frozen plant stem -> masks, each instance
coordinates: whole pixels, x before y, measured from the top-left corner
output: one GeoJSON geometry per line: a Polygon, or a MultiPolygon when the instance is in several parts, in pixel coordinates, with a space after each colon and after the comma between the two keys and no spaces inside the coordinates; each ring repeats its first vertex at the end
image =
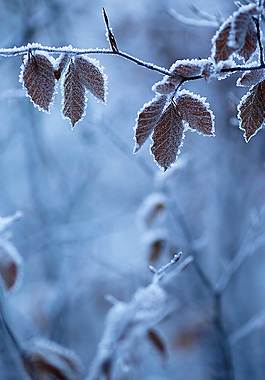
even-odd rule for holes
{"type": "Polygon", "coordinates": [[[260,22],[260,17],[258,18],[254,18],[255,26],[256,24],[257,33],[257,37],[259,48],[260,61],[260,65],[264,67],[264,54],[263,47],[261,39],[260,22]]]}

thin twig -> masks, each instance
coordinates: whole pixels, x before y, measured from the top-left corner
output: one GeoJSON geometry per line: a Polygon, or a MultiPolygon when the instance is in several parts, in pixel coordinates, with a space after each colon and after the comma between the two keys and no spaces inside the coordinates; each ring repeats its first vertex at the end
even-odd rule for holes
{"type": "Polygon", "coordinates": [[[108,40],[109,43],[112,50],[112,51],[116,52],[120,51],[119,50],[117,46],[116,40],[112,31],[110,27],[108,17],[106,12],[104,8],[102,10],[103,14],[103,18],[105,23],[106,29],[106,33],[108,40]]]}
{"type": "MultiPolygon", "coordinates": [[[[92,54],[111,55],[115,55],[121,57],[147,69],[158,72],[165,75],[174,76],[169,70],[149,62],[144,61],[129,54],[125,52],[121,51],[114,51],[111,49],[100,48],[90,49],[73,48],[72,46],[55,47],[45,46],[38,43],[29,43],[28,45],[19,47],[9,48],[0,48],[0,56],[5,58],[23,55],[28,54],[29,51],[33,52],[47,52],[51,54],[59,54],[64,53],[70,56],[87,55],[92,54]]],[[[219,71],[222,73],[231,73],[245,71],[252,71],[260,69],[265,67],[265,63],[255,66],[237,66],[230,68],[224,68],[219,71]]],[[[184,78],[182,84],[185,82],[205,78],[201,74],[196,76],[187,78],[184,78]]]]}
{"type": "Polygon", "coordinates": [[[259,48],[260,64],[260,65],[264,66],[264,58],[263,45],[261,39],[260,22],[260,17],[256,18],[255,17],[253,18],[256,26],[257,32],[257,37],[259,48]]]}

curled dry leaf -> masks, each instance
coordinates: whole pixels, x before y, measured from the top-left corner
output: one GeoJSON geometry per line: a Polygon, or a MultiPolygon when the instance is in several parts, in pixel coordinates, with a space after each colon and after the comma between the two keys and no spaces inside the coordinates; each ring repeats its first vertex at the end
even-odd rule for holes
{"type": "Polygon", "coordinates": [[[75,63],[71,61],[64,79],[63,89],[64,93],[63,111],[63,115],[71,120],[72,126],[73,128],[77,122],[81,120],[84,115],[85,109],[85,88],[76,68],[75,63]]]}
{"type": "Polygon", "coordinates": [[[42,340],[35,340],[28,345],[24,350],[23,357],[23,361],[25,368],[30,375],[36,376],[48,376],[60,380],[80,380],[82,375],[82,370],[80,362],[76,355],[71,351],[53,342],[42,340]]]}
{"type": "Polygon", "coordinates": [[[234,13],[231,22],[231,30],[229,36],[228,44],[231,48],[236,49],[240,49],[244,45],[248,29],[251,22],[253,22],[251,17],[258,14],[257,4],[249,4],[239,8],[239,10],[234,13]]]}
{"type": "Polygon", "coordinates": [[[209,104],[206,103],[206,99],[185,90],[180,92],[178,97],[175,102],[178,112],[181,116],[182,120],[188,123],[189,128],[198,132],[206,136],[214,136],[214,116],[212,112],[209,108],[209,104]]]}
{"type": "Polygon", "coordinates": [[[265,110],[265,80],[255,86],[251,88],[251,89],[242,99],[238,107],[238,117],[240,122],[239,126],[244,132],[244,136],[247,143],[261,128],[264,120],[265,110]]]}
{"type": "Polygon", "coordinates": [[[172,80],[170,76],[165,76],[162,80],[156,83],[152,86],[152,90],[157,93],[160,94],[164,95],[168,95],[174,92],[176,87],[182,82],[182,78],[180,77],[175,77],[172,80]]]}
{"type": "Polygon", "coordinates": [[[212,41],[213,46],[212,55],[216,63],[227,60],[233,53],[237,53],[238,56],[243,58],[246,61],[252,56],[256,49],[257,45],[257,38],[255,25],[251,17],[255,15],[261,10],[258,9],[256,4],[249,4],[248,6],[243,6],[225,21],[215,35],[212,41]]]}
{"type": "Polygon", "coordinates": [[[153,241],[152,242],[149,248],[149,262],[154,263],[152,262],[158,261],[161,255],[165,250],[166,244],[167,246],[167,241],[164,239],[159,238],[153,241]]]}
{"type": "Polygon", "coordinates": [[[235,49],[228,46],[228,41],[231,29],[231,21],[232,17],[231,17],[225,22],[224,22],[213,38],[212,42],[213,46],[212,55],[216,63],[227,60],[230,56],[234,53],[235,49]]]}
{"type": "Polygon", "coordinates": [[[165,76],[162,80],[158,82],[153,85],[152,90],[157,93],[166,95],[174,92],[177,86],[182,83],[183,80],[197,76],[202,74],[204,67],[209,61],[206,59],[194,59],[190,60],[184,60],[176,61],[170,68],[171,76],[169,75],[165,76]]]}
{"type": "Polygon", "coordinates": [[[167,200],[164,194],[160,193],[156,192],[158,193],[151,193],[144,201],[139,211],[140,217],[143,223],[144,227],[150,228],[152,226],[158,221],[162,221],[160,219],[165,217],[166,211],[167,200]]]}
{"type": "Polygon", "coordinates": [[[103,68],[99,66],[99,62],[93,59],[82,57],[76,57],[75,60],[75,66],[79,76],[82,82],[86,89],[90,91],[96,98],[105,103],[106,98],[107,80],[106,76],[103,72],[103,68]]]}
{"type": "Polygon", "coordinates": [[[254,86],[259,83],[265,79],[265,69],[260,69],[256,70],[252,70],[244,72],[244,73],[237,81],[237,86],[245,87],[249,87],[254,86]]]}
{"type": "Polygon", "coordinates": [[[22,261],[20,256],[14,246],[9,242],[5,240],[0,240],[0,276],[1,276],[6,289],[12,288],[15,284],[17,280],[20,270],[22,261]]]}
{"type": "Polygon", "coordinates": [[[153,142],[151,149],[151,151],[154,156],[156,162],[166,171],[171,164],[175,162],[177,154],[180,152],[180,148],[184,137],[184,126],[181,117],[172,102],[166,109],[159,120],[154,129],[154,132],[152,136],[153,142]]]}
{"type": "Polygon", "coordinates": [[[135,130],[135,142],[136,142],[134,150],[135,154],[139,150],[144,143],[151,134],[156,124],[160,117],[165,106],[167,100],[167,96],[157,96],[146,104],[143,107],[139,112],[137,116],[135,130]]]}
{"type": "Polygon", "coordinates": [[[252,57],[255,52],[257,48],[257,42],[258,42],[257,38],[257,34],[256,27],[254,21],[250,19],[243,46],[237,52],[237,54],[239,58],[243,58],[246,63],[251,57],[252,57]]]}
{"type": "Polygon", "coordinates": [[[25,88],[29,97],[30,97],[32,101],[39,109],[44,111],[48,111],[53,98],[55,83],[55,79],[53,71],[53,66],[49,58],[44,55],[39,54],[31,55],[25,57],[23,66],[21,72],[20,76],[20,80],[25,88]]]}
{"type": "Polygon", "coordinates": [[[166,357],[167,355],[167,351],[165,343],[156,330],[152,329],[149,329],[147,332],[147,337],[150,342],[153,346],[162,356],[162,357],[166,357]]]}
{"type": "Polygon", "coordinates": [[[54,70],[54,76],[56,80],[59,80],[61,77],[63,71],[66,67],[69,61],[69,56],[66,54],[64,53],[59,56],[59,58],[55,61],[54,70]]]}

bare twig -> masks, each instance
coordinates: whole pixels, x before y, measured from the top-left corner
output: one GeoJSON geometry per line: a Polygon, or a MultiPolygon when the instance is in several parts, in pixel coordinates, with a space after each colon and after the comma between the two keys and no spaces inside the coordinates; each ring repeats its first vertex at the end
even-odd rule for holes
{"type": "Polygon", "coordinates": [[[264,58],[263,45],[261,39],[260,22],[260,17],[256,18],[255,17],[253,18],[256,26],[257,32],[257,37],[259,48],[260,64],[260,65],[264,66],[264,58]]]}
{"type": "Polygon", "coordinates": [[[220,24],[218,21],[213,19],[211,20],[204,18],[194,19],[196,18],[187,17],[183,15],[180,14],[173,9],[170,9],[168,12],[170,16],[171,16],[176,20],[182,23],[183,24],[195,27],[203,27],[218,28],[220,24]]]}
{"type": "Polygon", "coordinates": [[[109,25],[109,22],[107,14],[104,8],[102,10],[103,14],[103,18],[105,23],[106,29],[106,35],[109,43],[112,50],[117,53],[119,50],[117,46],[116,40],[112,31],[109,25]]]}
{"type": "Polygon", "coordinates": [[[158,269],[156,269],[152,266],[150,264],[149,268],[154,274],[154,280],[155,282],[161,280],[161,279],[165,274],[167,270],[177,262],[178,262],[182,255],[182,252],[178,252],[180,253],[174,255],[170,262],[158,269]]]}
{"type": "Polygon", "coordinates": [[[263,311],[253,317],[245,324],[232,334],[231,334],[229,339],[231,344],[233,345],[246,336],[253,332],[253,331],[263,327],[265,322],[265,310],[263,310],[263,311]]]}

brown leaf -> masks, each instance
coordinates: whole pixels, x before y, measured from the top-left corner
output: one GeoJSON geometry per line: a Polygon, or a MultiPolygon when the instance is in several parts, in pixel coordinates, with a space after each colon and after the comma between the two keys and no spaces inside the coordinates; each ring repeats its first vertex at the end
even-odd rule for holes
{"type": "Polygon", "coordinates": [[[107,82],[106,75],[103,74],[103,70],[99,65],[98,61],[91,59],[82,57],[78,57],[74,59],[77,72],[80,77],[85,88],[91,92],[95,97],[105,103],[106,97],[106,84],[107,82]]]}
{"type": "Polygon", "coordinates": [[[251,19],[249,23],[244,43],[240,50],[237,53],[238,56],[243,58],[246,63],[252,56],[255,52],[257,47],[257,33],[255,24],[253,20],[251,19]]]}
{"type": "Polygon", "coordinates": [[[167,242],[163,239],[157,239],[153,241],[152,242],[149,248],[149,260],[150,262],[154,262],[157,261],[160,257],[165,248],[167,242]]]}
{"type": "Polygon", "coordinates": [[[172,65],[170,69],[171,73],[175,76],[179,76],[183,78],[189,78],[195,76],[200,75],[202,71],[204,66],[208,61],[209,60],[205,60],[193,59],[191,60],[187,60],[177,61],[172,65]]]}
{"type": "Polygon", "coordinates": [[[185,122],[188,123],[190,129],[195,130],[200,133],[204,135],[210,136],[214,135],[214,116],[212,112],[209,108],[209,104],[205,102],[205,98],[202,98],[194,94],[184,90],[180,92],[179,97],[175,101],[176,106],[180,115],[185,122]]]}
{"type": "Polygon", "coordinates": [[[165,76],[162,80],[156,83],[152,86],[152,90],[155,92],[159,94],[166,95],[170,94],[174,92],[177,85],[181,83],[182,79],[181,77],[174,77],[173,81],[170,76],[165,76]]]}
{"type": "Polygon", "coordinates": [[[54,76],[56,80],[59,80],[61,77],[63,71],[66,67],[69,60],[69,56],[68,55],[63,53],[63,54],[59,55],[61,56],[56,60],[54,71],[54,76]]]}
{"type": "Polygon", "coordinates": [[[237,49],[241,49],[245,42],[246,36],[249,26],[250,23],[253,22],[251,17],[257,15],[257,5],[255,4],[250,4],[245,6],[241,6],[238,11],[234,13],[231,22],[231,30],[229,36],[228,45],[232,48],[237,49]]]}
{"type": "Polygon", "coordinates": [[[151,151],[157,163],[166,170],[167,170],[170,165],[175,162],[178,153],[181,146],[184,135],[184,128],[181,117],[176,110],[172,102],[166,109],[159,120],[154,129],[154,132],[152,136],[153,142],[151,149],[151,151]]]}
{"type": "Polygon", "coordinates": [[[29,374],[35,376],[37,375],[41,377],[44,375],[52,377],[59,380],[67,380],[80,379],[82,372],[81,366],[79,360],[73,352],[53,342],[37,340],[35,340],[24,350],[23,359],[24,366],[29,374]]]}
{"type": "Polygon", "coordinates": [[[2,241],[0,245],[0,275],[2,278],[6,289],[8,289],[12,288],[15,284],[18,277],[19,272],[21,264],[21,259],[18,253],[15,248],[10,242],[6,241],[2,241]]]}
{"type": "Polygon", "coordinates": [[[261,128],[264,120],[265,112],[265,80],[255,86],[242,98],[240,103],[238,107],[238,117],[240,121],[239,126],[244,132],[244,137],[247,143],[261,128]]]}
{"type": "Polygon", "coordinates": [[[193,59],[191,60],[183,60],[177,61],[171,66],[170,71],[172,75],[167,75],[160,81],[154,84],[152,88],[153,91],[158,93],[167,95],[175,91],[176,88],[183,80],[197,76],[202,74],[204,67],[209,61],[205,59],[193,59]]]}
{"type": "Polygon", "coordinates": [[[224,22],[213,38],[212,42],[213,44],[213,50],[212,54],[214,59],[216,63],[227,60],[230,56],[234,53],[235,49],[228,46],[228,41],[231,29],[231,17],[225,22],[224,22]]]}
{"type": "Polygon", "coordinates": [[[256,69],[258,70],[253,70],[247,71],[243,73],[242,77],[237,80],[237,86],[248,87],[250,87],[259,83],[265,79],[265,69],[256,69]]]}
{"type": "Polygon", "coordinates": [[[148,103],[144,105],[142,109],[139,112],[137,116],[135,130],[135,140],[136,142],[134,150],[135,154],[138,151],[153,131],[155,125],[159,119],[165,106],[167,100],[167,96],[157,96],[148,103]]]}
{"type": "Polygon", "coordinates": [[[236,52],[246,60],[253,54],[256,48],[256,38],[254,35],[255,27],[253,30],[253,23],[252,16],[257,15],[259,11],[256,4],[248,4],[250,5],[243,6],[225,21],[215,35],[212,41],[213,45],[212,55],[216,63],[227,60],[232,54],[236,52]]]}
{"type": "Polygon", "coordinates": [[[64,116],[70,119],[73,128],[77,122],[83,117],[85,110],[85,88],[83,83],[76,69],[74,61],[71,61],[64,79],[64,99],[63,112],[64,116]]]}
{"type": "Polygon", "coordinates": [[[164,357],[167,355],[167,351],[166,346],[164,342],[157,332],[153,329],[149,329],[147,332],[147,335],[148,339],[150,342],[160,354],[164,357]]]}
{"type": "Polygon", "coordinates": [[[53,71],[53,66],[50,60],[46,56],[39,54],[31,55],[25,58],[24,62],[24,66],[21,72],[20,79],[28,94],[34,104],[41,110],[48,111],[53,98],[55,83],[55,79],[53,71]]]}

